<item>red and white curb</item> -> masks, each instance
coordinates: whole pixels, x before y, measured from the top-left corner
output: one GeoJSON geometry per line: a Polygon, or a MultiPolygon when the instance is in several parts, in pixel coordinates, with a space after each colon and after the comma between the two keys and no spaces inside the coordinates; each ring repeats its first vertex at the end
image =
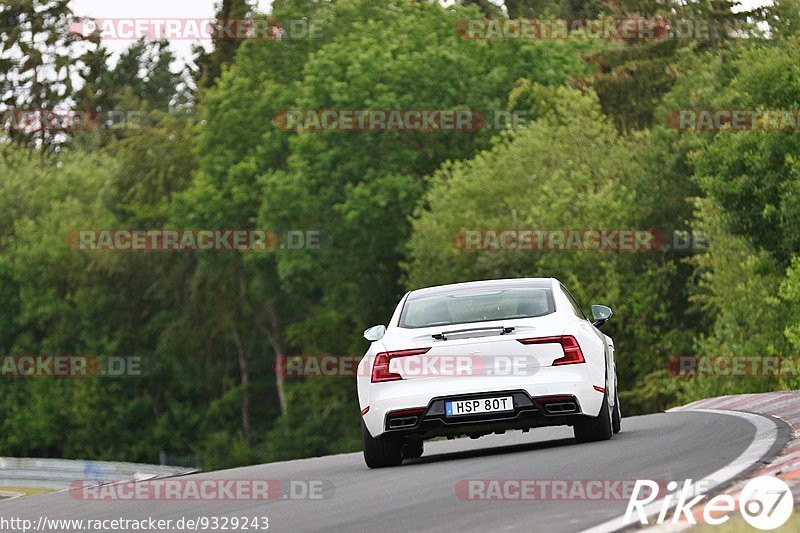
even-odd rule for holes
{"type": "MultiPolygon", "coordinates": [[[[800,418],[800,390],[753,394],[732,395],[700,400],[668,411],[691,411],[730,415],[745,419],[755,426],[756,432],[754,440],[743,453],[729,464],[701,480],[694,480],[692,496],[702,494],[729,494],[737,501],[738,496],[747,481],[759,476],[768,475],[780,478],[790,486],[795,500],[795,507],[800,510],[800,418]],[[765,458],[778,440],[778,426],[770,417],[780,419],[788,424],[792,431],[791,439],[777,455],[771,458],[765,458]],[[714,491],[715,487],[727,484],[732,480],[737,481],[722,491],[714,491]],[[760,462],[764,464],[741,478],[743,473],[755,467],[760,462]]],[[[586,530],[581,533],[601,533],[612,532],[631,527],[623,515],[586,530]]],[[[684,530],[692,526],[685,522],[676,524],[666,524],[647,528],[660,532],[684,530]]],[[[659,500],[644,506],[645,513],[649,516],[657,513],[663,501],[659,500]]],[[[696,523],[702,523],[702,509],[695,512],[696,523]]]]}

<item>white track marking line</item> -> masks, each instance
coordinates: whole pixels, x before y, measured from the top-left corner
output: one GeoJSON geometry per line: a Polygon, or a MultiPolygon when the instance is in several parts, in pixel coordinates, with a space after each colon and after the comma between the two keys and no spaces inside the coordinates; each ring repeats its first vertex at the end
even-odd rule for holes
{"type": "MultiPolygon", "coordinates": [[[[680,412],[688,411],[730,415],[745,419],[755,426],[756,432],[754,439],[743,453],[727,465],[700,480],[693,480],[690,498],[711,493],[713,489],[733,479],[753,466],[763,458],[776,443],[778,435],[778,425],[771,419],[766,416],[736,411],[708,409],[685,409],[680,412]]],[[[638,525],[632,515],[633,522],[625,522],[625,514],[582,531],[581,533],[606,533],[613,532],[632,525],[638,525]]],[[[664,498],[643,506],[648,517],[658,513],[664,498]]],[[[681,523],[674,525],[680,527],[681,523]]]]}

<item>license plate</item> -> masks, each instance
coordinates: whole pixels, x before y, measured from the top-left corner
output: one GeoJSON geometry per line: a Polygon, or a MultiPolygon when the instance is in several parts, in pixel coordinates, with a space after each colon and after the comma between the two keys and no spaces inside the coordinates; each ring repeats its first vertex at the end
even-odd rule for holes
{"type": "Polygon", "coordinates": [[[446,416],[457,416],[499,412],[513,411],[513,397],[499,397],[497,398],[489,398],[469,400],[449,401],[446,402],[446,416]]]}

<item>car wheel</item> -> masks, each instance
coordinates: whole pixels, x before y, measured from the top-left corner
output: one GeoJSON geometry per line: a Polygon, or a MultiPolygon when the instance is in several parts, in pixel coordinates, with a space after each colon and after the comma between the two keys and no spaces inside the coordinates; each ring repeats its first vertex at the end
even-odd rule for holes
{"type": "Polygon", "coordinates": [[[386,435],[376,438],[372,437],[362,420],[362,430],[363,452],[365,463],[370,468],[380,468],[400,465],[403,460],[403,443],[400,439],[393,435],[386,435]]]}
{"type": "Polygon", "coordinates": [[[612,426],[612,415],[606,391],[598,417],[590,418],[575,423],[573,430],[575,438],[578,443],[582,443],[606,440],[610,439],[613,433],[612,426]]]}
{"type": "Polygon", "coordinates": [[[423,454],[424,447],[422,440],[414,439],[405,441],[403,449],[403,455],[404,459],[413,459],[420,458],[423,454]]]}
{"type": "Polygon", "coordinates": [[[620,433],[621,429],[621,413],[619,400],[618,396],[615,391],[615,405],[613,409],[612,418],[612,430],[614,434],[620,433]]]}

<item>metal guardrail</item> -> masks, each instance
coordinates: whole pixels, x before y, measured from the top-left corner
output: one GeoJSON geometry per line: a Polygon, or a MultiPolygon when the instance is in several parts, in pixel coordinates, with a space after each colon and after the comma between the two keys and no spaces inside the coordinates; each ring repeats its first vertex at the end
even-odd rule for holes
{"type": "Polygon", "coordinates": [[[0,487],[14,487],[43,488],[57,490],[67,489],[71,483],[78,480],[91,481],[129,481],[169,477],[197,472],[197,469],[190,468],[133,463],[53,459],[21,458],[0,457],[0,487]]]}

